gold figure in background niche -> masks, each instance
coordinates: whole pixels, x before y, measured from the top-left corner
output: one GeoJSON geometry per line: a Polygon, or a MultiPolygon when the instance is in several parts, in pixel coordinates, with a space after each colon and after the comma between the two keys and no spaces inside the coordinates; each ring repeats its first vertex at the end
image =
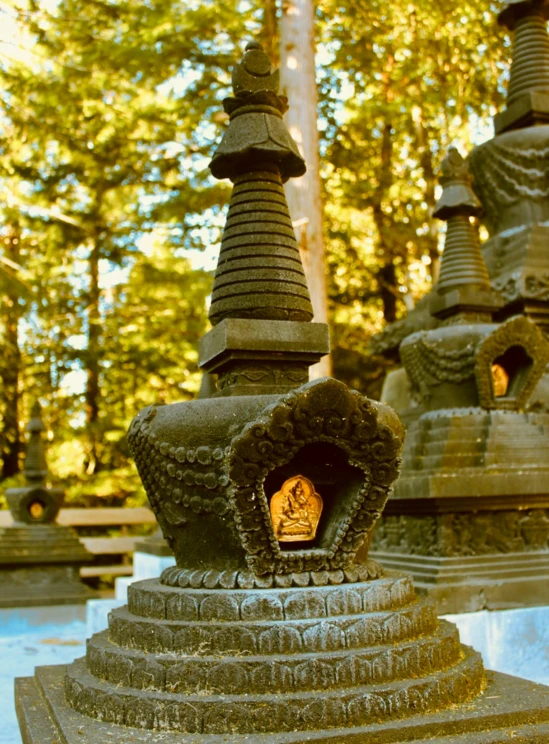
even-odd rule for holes
{"type": "Polygon", "coordinates": [[[503,397],[507,395],[507,393],[509,382],[509,376],[507,372],[500,364],[494,363],[492,366],[492,377],[493,381],[494,397],[503,397]]]}
{"type": "Polygon", "coordinates": [[[270,509],[275,535],[280,542],[305,541],[313,540],[315,536],[323,506],[322,498],[315,490],[313,483],[303,476],[299,475],[286,480],[280,491],[274,494],[270,503],[270,509]]]}

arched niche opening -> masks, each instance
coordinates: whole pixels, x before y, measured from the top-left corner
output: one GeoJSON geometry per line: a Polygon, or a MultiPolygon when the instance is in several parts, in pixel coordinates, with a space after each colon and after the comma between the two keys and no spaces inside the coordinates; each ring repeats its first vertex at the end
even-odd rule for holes
{"type": "Polygon", "coordinates": [[[365,478],[364,472],[360,468],[350,465],[345,451],[336,445],[324,442],[317,442],[306,445],[297,452],[290,462],[271,471],[265,479],[264,488],[269,505],[273,496],[282,489],[285,482],[294,477],[300,475],[308,479],[314,486],[317,493],[322,497],[323,507],[314,539],[305,541],[279,542],[282,552],[317,549],[329,549],[335,540],[341,521],[350,510],[364,484],[365,478]]]}
{"type": "Polygon", "coordinates": [[[526,383],[533,366],[533,360],[522,346],[518,345],[513,345],[502,354],[492,361],[492,382],[495,399],[512,399],[518,397],[523,389],[526,383]]]}

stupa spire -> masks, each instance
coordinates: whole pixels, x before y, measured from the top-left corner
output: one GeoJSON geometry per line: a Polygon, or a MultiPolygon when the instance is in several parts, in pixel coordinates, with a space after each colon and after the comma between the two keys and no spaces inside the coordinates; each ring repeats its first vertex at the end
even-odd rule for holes
{"type": "Polygon", "coordinates": [[[497,304],[491,290],[489,275],[481,252],[477,228],[471,222],[470,217],[479,215],[481,211],[481,204],[471,188],[471,179],[466,162],[455,147],[451,147],[441,165],[440,183],[444,189],[435,209],[434,216],[447,222],[447,228],[439,278],[436,288],[437,295],[432,306],[432,313],[442,318],[453,316],[463,312],[489,313],[494,310],[497,304]]]}
{"type": "Polygon", "coordinates": [[[549,35],[547,31],[547,20],[549,16],[549,2],[545,0],[506,0],[498,18],[499,23],[513,32],[513,53],[506,109],[495,117],[495,125],[496,133],[548,122],[549,118],[549,35]]]}
{"type": "Polygon", "coordinates": [[[230,178],[234,184],[215,277],[209,318],[214,326],[225,318],[249,318],[279,320],[311,321],[314,314],[282,183],[291,177],[300,176],[305,172],[305,164],[282,119],[283,114],[287,109],[287,98],[278,94],[279,72],[273,70],[269,59],[258,42],[248,44],[241,63],[235,67],[232,77],[234,96],[224,101],[224,107],[230,118],[229,127],[211,162],[211,171],[216,178],[230,178]]]}
{"type": "Polygon", "coordinates": [[[242,61],[235,68],[232,76],[234,95],[223,102],[230,119],[229,126],[210,164],[212,174],[219,179],[229,178],[234,184],[215,277],[209,316],[214,327],[200,342],[200,366],[211,375],[209,395],[275,394],[294,389],[308,380],[308,368],[330,350],[327,325],[312,322],[313,311],[302,263],[282,184],[289,178],[300,176],[305,172],[305,164],[282,119],[288,100],[278,92],[279,76],[259,43],[253,42],[247,45],[242,61]]]}
{"type": "Polygon", "coordinates": [[[44,483],[48,474],[45,445],[42,439],[42,432],[46,430],[42,417],[40,402],[36,401],[33,406],[30,419],[27,425],[26,430],[30,435],[23,472],[29,485],[35,485],[44,483]]]}

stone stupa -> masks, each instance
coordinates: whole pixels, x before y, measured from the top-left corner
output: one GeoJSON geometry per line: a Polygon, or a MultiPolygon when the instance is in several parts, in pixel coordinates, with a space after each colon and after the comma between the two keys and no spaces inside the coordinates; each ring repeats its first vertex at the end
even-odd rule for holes
{"type": "Polygon", "coordinates": [[[41,435],[45,428],[41,416],[40,406],[36,402],[27,429],[30,435],[23,472],[27,483],[25,487],[8,489],[5,493],[14,524],[0,530],[0,607],[42,606],[84,603],[95,594],[80,581],[79,570],[81,566],[91,561],[91,556],[72,529],[55,523],[64,498],[63,489],[48,487],[47,482],[48,473],[45,448],[41,435]]]}
{"type": "Polygon", "coordinates": [[[251,43],[233,74],[234,97],[224,101],[231,122],[211,165],[215,177],[232,179],[234,186],[216,274],[210,314],[214,329],[204,337],[200,355],[205,369],[218,375],[217,391],[211,398],[145,409],[132,422],[129,443],[153,509],[178,562],[158,579],[136,583],[129,588],[128,606],[111,612],[108,630],[89,639],[86,657],[66,666],[39,668],[35,677],[16,681],[17,708],[24,744],[116,742],[120,744],[232,744],[365,743],[434,740],[441,742],[499,742],[512,733],[529,742],[549,736],[549,689],[523,680],[485,672],[479,654],[461,645],[455,626],[438,620],[431,599],[417,599],[409,576],[386,572],[365,555],[364,545],[397,477],[404,428],[389,407],[371,401],[330,377],[307,383],[307,368],[327,351],[327,328],[311,322],[312,310],[282,185],[285,179],[303,174],[304,164],[281,119],[287,103],[278,93],[278,76],[259,44],[251,43]]]}
{"type": "MultiPolygon", "coordinates": [[[[541,368],[547,360],[532,323],[547,337],[549,329],[549,36],[547,30],[549,3],[537,0],[507,0],[499,16],[499,22],[513,32],[512,63],[506,106],[495,118],[495,136],[472,151],[467,160],[474,193],[468,197],[473,207],[463,206],[463,216],[477,214],[490,234],[477,255],[476,291],[492,289],[498,299],[491,312],[492,323],[501,324],[498,337],[503,340],[510,329],[516,329],[499,355],[507,354],[496,371],[500,382],[492,381],[487,356],[469,360],[482,374],[469,375],[470,389],[464,399],[462,412],[446,424],[433,408],[448,409],[457,404],[444,385],[432,385],[433,377],[442,372],[440,357],[428,382],[419,379],[400,352],[410,349],[409,337],[452,322],[435,310],[445,278],[405,318],[388,327],[373,340],[372,349],[404,364],[387,377],[382,400],[394,406],[409,430],[402,476],[374,539],[375,554],[390,567],[412,571],[419,590],[435,594],[445,612],[516,608],[549,604],[549,373],[541,368]],[[491,395],[491,386],[510,383],[510,395],[491,395]],[[473,406],[477,412],[467,417],[466,406],[473,406]],[[517,315],[531,322],[522,327],[517,315]],[[478,262],[484,260],[488,275],[478,262]]],[[[446,358],[446,374],[465,375],[466,352],[461,360],[446,358]]],[[[456,281],[460,258],[455,246],[451,249],[456,261],[444,265],[456,281]]],[[[422,365],[434,356],[430,348],[424,347],[422,365]]]]}
{"type": "Polygon", "coordinates": [[[401,476],[374,534],[372,549],[377,559],[390,568],[411,571],[419,588],[435,597],[443,613],[545,604],[549,599],[549,553],[544,542],[544,525],[549,522],[537,505],[549,496],[549,415],[542,411],[523,412],[525,406],[544,373],[549,357],[549,343],[540,329],[522,314],[499,323],[493,321],[504,301],[491,289],[488,273],[482,257],[476,228],[469,219],[480,212],[480,203],[472,190],[467,165],[454,148],[442,164],[442,195],[434,214],[448,223],[439,281],[431,298],[430,312],[439,322],[439,328],[412,333],[400,344],[400,354],[406,373],[420,399],[420,416],[408,426],[401,476]]]}
{"type": "MultiPolygon", "coordinates": [[[[493,287],[502,295],[503,303],[498,320],[520,313],[537,323],[545,333],[549,333],[549,252],[546,247],[549,237],[549,36],[547,30],[549,3],[545,0],[506,0],[498,22],[513,32],[513,52],[506,106],[494,119],[495,136],[472,151],[469,159],[474,188],[482,204],[484,214],[483,220],[489,232],[489,238],[483,246],[483,252],[493,287]]],[[[549,406],[549,376],[534,398],[542,405],[549,406]]]]}

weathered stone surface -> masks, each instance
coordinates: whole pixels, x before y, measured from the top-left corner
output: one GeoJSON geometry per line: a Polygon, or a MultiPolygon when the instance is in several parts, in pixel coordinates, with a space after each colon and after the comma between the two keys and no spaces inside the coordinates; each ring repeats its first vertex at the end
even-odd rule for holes
{"type": "MultiPolygon", "coordinates": [[[[162,730],[154,731],[154,744],[271,744],[303,744],[307,742],[338,744],[343,741],[353,744],[378,744],[429,740],[441,744],[500,744],[507,740],[510,727],[517,741],[542,743],[549,734],[549,715],[546,705],[547,693],[545,687],[504,675],[489,673],[488,686],[484,694],[472,700],[465,706],[455,706],[450,709],[432,713],[419,713],[404,719],[398,719],[356,727],[341,727],[336,730],[288,732],[280,731],[275,734],[185,734],[162,730]]],[[[17,679],[18,714],[21,725],[24,744],[52,742],[63,737],[67,743],[115,740],[119,744],[144,744],[151,741],[151,730],[102,722],[77,713],[64,702],[63,667],[43,667],[38,669],[36,678],[17,679]]],[[[178,721],[182,712],[188,721],[192,709],[171,707],[158,720],[178,721]]],[[[155,713],[143,704],[143,714],[150,718],[155,713]]],[[[261,711],[256,711],[257,718],[262,718],[261,711]]]]}
{"type": "Polygon", "coordinates": [[[141,476],[160,524],[181,568],[200,571],[194,579],[201,586],[206,570],[243,571],[249,567],[257,574],[295,574],[307,571],[336,571],[350,564],[383,507],[397,472],[402,425],[387,407],[371,402],[332,379],[312,381],[283,397],[253,396],[210,399],[146,409],[133,422],[129,438],[141,476]],[[282,551],[274,535],[268,503],[283,481],[297,469],[337,501],[337,528],[326,524],[309,550],[282,551]],[[196,447],[196,432],[200,431],[201,444],[196,447]]]}
{"type": "MultiPolygon", "coordinates": [[[[243,734],[277,732],[284,720],[283,730],[307,730],[336,728],[347,725],[361,725],[408,715],[412,712],[433,710],[470,699],[481,691],[484,677],[479,655],[469,649],[464,658],[452,667],[418,679],[409,679],[388,685],[380,684],[323,690],[321,698],[311,692],[282,692],[273,697],[271,692],[264,695],[249,692],[238,699],[238,694],[210,695],[201,689],[198,694],[188,693],[183,695],[173,692],[131,691],[120,681],[113,685],[93,677],[82,662],[74,662],[68,669],[65,683],[67,700],[76,711],[118,724],[125,724],[129,713],[134,726],[137,720],[153,729],[169,728],[184,733],[223,733],[227,731],[227,720],[231,721],[230,732],[243,734]],[[166,726],[163,720],[163,711],[176,705],[194,711],[191,719],[181,715],[166,726]],[[155,719],[138,716],[144,699],[155,712],[155,719]],[[90,689],[93,700],[90,706],[90,689]]],[[[243,690],[249,689],[242,666],[234,666],[223,674],[213,675],[215,687],[223,686],[223,680],[234,682],[243,690]]],[[[309,669],[294,672],[297,681],[306,682],[316,690],[322,684],[317,677],[319,661],[313,660],[309,669]]]]}
{"type": "MultiPolygon", "coordinates": [[[[310,656],[307,652],[258,656],[251,654],[250,643],[243,649],[235,644],[234,655],[221,658],[217,655],[194,656],[190,655],[182,657],[167,653],[152,656],[143,651],[121,647],[115,649],[105,633],[95,636],[89,641],[87,653],[87,667],[96,678],[138,689],[152,689],[183,693],[190,693],[202,689],[215,693],[242,694],[250,690],[259,694],[297,690],[323,689],[328,686],[352,687],[420,676],[456,664],[460,656],[459,638],[455,627],[447,623],[441,623],[441,627],[429,637],[400,642],[398,646],[388,644],[379,648],[346,649],[326,652],[320,658],[310,656]]],[[[368,636],[364,634],[364,643],[368,636]]]]}
{"type": "Polygon", "coordinates": [[[222,592],[201,589],[194,591],[190,589],[182,590],[159,585],[155,580],[142,581],[131,585],[128,590],[128,609],[133,615],[160,619],[190,621],[211,619],[212,613],[220,614],[214,607],[231,608],[223,613],[230,615],[227,619],[257,620],[268,619],[302,619],[395,609],[413,602],[414,596],[412,581],[406,576],[382,578],[374,584],[368,581],[341,586],[337,585],[312,588],[306,591],[296,591],[292,588],[281,588],[263,587],[269,591],[235,590],[228,597],[222,592]]]}

